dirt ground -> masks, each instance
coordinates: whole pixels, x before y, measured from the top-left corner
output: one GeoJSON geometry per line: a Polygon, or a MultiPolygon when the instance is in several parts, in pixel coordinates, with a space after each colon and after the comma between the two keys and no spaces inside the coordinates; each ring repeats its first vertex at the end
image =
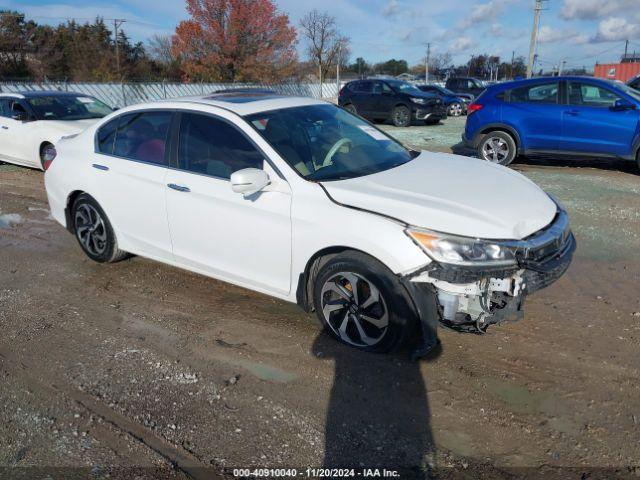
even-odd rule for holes
{"type": "MultiPolygon", "coordinates": [[[[591,162],[586,168],[579,164],[519,162],[513,166],[562,200],[568,208],[579,245],[571,269],[559,282],[529,298],[524,321],[492,328],[483,336],[441,330],[442,352],[436,359],[411,364],[405,352],[392,356],[364,354],[339,345],[320,332],[313,319],[296,306],[138,257],[111,265],[96,265],[83,255],[74,238],[50,218],[41,172],[5,165],[0,172],[0,478],[189,478],[215,478],[227,467],[321,467],[325,461],[343,465],[400,469],[404,478],[421,477],[421,471],[440,478],[640,478],[640,298],[640,177],[632,165],[591,162]]],[[[431,150],[447,150],[458,142],[464,119],[448,119],[444,125],[401,130],[383,127],[406,143],[431,150]]]]}

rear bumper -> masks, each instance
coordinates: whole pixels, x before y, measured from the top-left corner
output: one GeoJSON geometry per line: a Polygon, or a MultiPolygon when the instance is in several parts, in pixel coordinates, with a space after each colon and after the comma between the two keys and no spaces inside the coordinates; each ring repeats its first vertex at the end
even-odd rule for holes
{"type": "Polygon", "coordinates": [[[469,139],[466,134],[466,132],[463,132],[461,136],[462,142],[465,147],[472,148],[474,149],[477,148],[478,141],[477,140],[477,135],[474,139],[469,139]]]}

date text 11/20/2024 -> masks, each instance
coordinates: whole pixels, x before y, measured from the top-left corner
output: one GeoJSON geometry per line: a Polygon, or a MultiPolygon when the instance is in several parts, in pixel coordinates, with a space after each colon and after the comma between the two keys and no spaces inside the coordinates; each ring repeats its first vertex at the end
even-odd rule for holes
{"type": "Polygon", "coordinates": [[[362,468],[358,469],[342,468],[306,468],[302,469],[288,468],[279,468],[275,469],[265,468],[234,468],[231,472],[234,477],[241,478],[272,478],[276,477],[287,478],[299,477],[314,478],[355,478],[359,477],[366,478],[396,478],[400,477],[400,473],[396,470],[381,468],[362,468]]]}

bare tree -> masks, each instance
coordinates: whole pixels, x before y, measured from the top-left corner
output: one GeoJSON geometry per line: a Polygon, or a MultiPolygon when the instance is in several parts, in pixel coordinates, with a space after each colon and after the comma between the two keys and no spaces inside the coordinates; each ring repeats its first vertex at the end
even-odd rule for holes
{"type": "Polygon", "coordinates": [[[336,18],[325,12],[322,13],[314,10],[304,16],[300,22],[302,36],[307,40],[307,52],[310,59],[318,69],[321,96],[322,90],[323,82],[331,68],[339,61],[343,66],[349,55],[349,39],[339,34],[336,27],[336,18]]]}
{"type": "Polygon", "coordinates": [[[169,65],[175,58],[172,52],[172,35],[162,35],[156,34],[151,37],[148,44],[149,52],[152,58],[158,62],[165,65],[169,65]]]}

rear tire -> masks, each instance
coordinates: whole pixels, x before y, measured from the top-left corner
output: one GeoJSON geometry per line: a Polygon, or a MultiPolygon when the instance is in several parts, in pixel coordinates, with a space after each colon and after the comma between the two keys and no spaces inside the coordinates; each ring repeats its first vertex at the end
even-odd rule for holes
{"type": "Polygon", "coordinates": [[[409,108],[403,105],[399,105],[394,108],[392,112],[392,120],[393,124],[397,127],[409,127],[411,123],[411,112],[409,108]]]}
{"type": "Polygon", "coordinates": [[[450,116],[457,117],[462,115],[463,113],[463,108],[461,104],[457,102],[453,102],[449,107],[448,110],[448,115],[450,116]]]}
{"type": "Polygon", "coordinates": [[[479,142],[477,151],[479,158],[494,163],[506,166],[510,164],[515,158],[517,153],[517,149],[515,141],[511,135],[504,131],[491,131],[484,135],[479,142]]]}
{"type": "Polygon", "coordinates": [[[313,302],[319,320],[331,336],[343,343],[361,350],[380,353],[385,353],[398,349],[409,338],[417,323],[417,318],[406,290],[390,270],[372,257],[360,252],[348,251],[337,255],[322,266],[313,282],[313,302]]]}
{"type": "Polygon", "coordinates": [[[346,110],[350,113],[354,115],[358,115],[356,107],[352,104],[348,104],[344,106],[345,111],[346,110]]]}
{"type": "Polygon", "coordinates": [[[127,257],[128,253],[119,249],[114,231],[105,213],[96,200],[89,195],[83,193],[77,197],[72,207],[71,220],[73,223],[73,230],[77,240],[86,255],[93,260],[99,263],[111,263],[119,261],[127,257]]]}

